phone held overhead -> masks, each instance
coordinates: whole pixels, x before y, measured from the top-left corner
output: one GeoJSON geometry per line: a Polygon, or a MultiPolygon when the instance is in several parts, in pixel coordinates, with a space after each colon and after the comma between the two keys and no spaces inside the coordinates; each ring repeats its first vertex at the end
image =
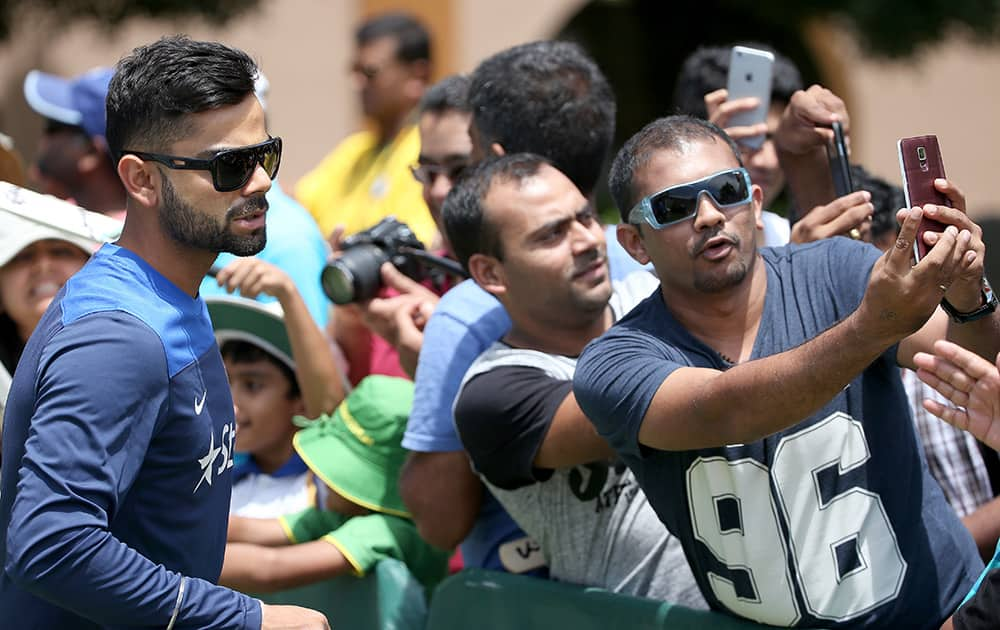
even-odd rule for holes
{"type": "MultiPolygon", "coordinates": [[[[937,137],[933,134],[899,139],[897,149],[903,183],[903,187],[907,209],[930,204],[952,207],[950,200],[933,186],[935,179],[946,177],[941,153],[937,137]]],[[[939,222],[924,216],[920,223],[914,245],[914,259],[916,263],[926,255],[930,248],[923,238],[926,231],[943,232],[946,226],[939,222]]]]}
{"type": "MultiPolygon", "coordinates": [[[[728,101],[752,97],[758,99],[758,105],[751,110],[735,113],[729,121],[729,127],[758,125],[766,121],[770,105],[774,56],[771,52],[743,46],[734,46],[731,52],[727,83],[728,101]]],[[[741,139],[740,143],[751,149],[759,149],[765,140],[765,133],[741,139]]]]}

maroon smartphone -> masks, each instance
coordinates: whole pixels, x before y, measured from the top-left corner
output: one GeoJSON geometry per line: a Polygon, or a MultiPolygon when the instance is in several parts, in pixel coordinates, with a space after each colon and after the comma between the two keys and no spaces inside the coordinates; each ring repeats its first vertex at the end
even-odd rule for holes
{"type": "MultiPolygon", "coordinates": [[[[932,204],[952,207],[948,198],[934,187],[933,183],[936,178],[945,178],[945,171],[937,137],[933,135],[927,135],[899,139],[897,147],[907,208],[932,204]]],[[[923,236],[925,231],[943,232],[947,225],[924,217],[919,225],[914,246],[914,258],[917,262],[926,255],[930,248],[924,241],[923,236]]]]}

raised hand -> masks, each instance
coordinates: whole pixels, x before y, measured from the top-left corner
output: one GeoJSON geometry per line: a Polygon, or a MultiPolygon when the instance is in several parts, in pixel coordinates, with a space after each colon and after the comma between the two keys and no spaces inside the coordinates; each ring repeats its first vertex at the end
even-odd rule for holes
{"type": "Polygon", "coordinates": [[[870,240],[871,218],[874,208],[870,201],[871,195],[866,191],[856,191],[835,200],[828,204],[815,207],[797,221],[792,228],[791,241],[797,243],[806,243],[838,235],[848,235],[855,229],[860,239],[870,240]]]}
{"type": "Polygon", "coordinates": [[[231,293],[238,290],[243,297],[254,299],[262,293],[275,297],[280,301],[287,297],[289,293],[295,291],[294,283],[288,274],[274,265],[257,258],[237,258],[220,270],[216,277],[217,283],[231,293]]]}
{"type": "Polygon", "coordinates": [[[917,264],[912,264],[912,247],[923,212],[921,208],[901,209],[898,216],[902,226],[896,242],[876,263],[872,270],[867,289],[858,311],[866,327],[866,333],[880,339],[889,345],[916,331],[927,321],[962,270],[963,261],[968,251],[971,236],[968,230],[960,230],[951,224],[940,236],[933,250],[917,264]]]}
{"type": "Polygon", "coordinates": [[[836,120],[841,122],[845,134],[849,133],[849,117],[844,102],[831,91],[818,85],[814,85],[805,90],[800,90],[794,93],[785,110],[774,136],[774,140],[779,150],[794,154],[803,154],[820,147],[826,147],[833,137],[831,124],[836,120]]]}
{"type": "Polygon", "coordinates": [[[940,340],[934,344],[934,354],[918,353],[913,358],[918,368],[917,375],[923,381],[936,390],[950,402],[950,407],[934,399],[924,399],[923,406],[928,411],[960,429],[966,430],[993,449],[1000,450],[1000,368],[1000,355],[995,365],[972,352],[948,341],[940,340]]]}
{"type": "Polygon", "coordinates": [[[753,110],[759,105],[759,100],[754,97],[750,97],[728,101],[728,90],[723,88],[706,94],[704,98],[709,121],[721,128],[735,141],[740,144],[745,139],[763,135],[768,131],[766,123],[733,127],[729,126],[730,119],[736,114],[753,110]]]}

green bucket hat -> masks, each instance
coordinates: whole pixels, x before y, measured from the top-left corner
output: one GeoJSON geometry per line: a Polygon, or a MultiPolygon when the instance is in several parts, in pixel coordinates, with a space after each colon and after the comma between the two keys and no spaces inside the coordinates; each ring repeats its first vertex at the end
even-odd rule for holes
{"type": "Polygon", "coordinates": [[[233,340],[243,341],[255,345],[285,364],[294,372],[296,367],[292,354],[291,343],[285,325],[281,309],[277,302],[266,304],[240,296],[220,295],[204,297],[212,323],[218,345],[222,347],[225,342],[233,340]]]}
{"type": "Polygon", "coordinates": [[[337,493],[357,504],[374,511],[410,518],[411,514],[403,503],[398,490],[398,477],[408,452],[401,444],[412,403],[414,389],[412,381],[390,376],[372,375],[362,380],[340,405],[332,415],[326,414],[313,421],[298,417],[296,422],[307,426],[295,434],[293,442],[295,448],[312,472],[337,493]]]}

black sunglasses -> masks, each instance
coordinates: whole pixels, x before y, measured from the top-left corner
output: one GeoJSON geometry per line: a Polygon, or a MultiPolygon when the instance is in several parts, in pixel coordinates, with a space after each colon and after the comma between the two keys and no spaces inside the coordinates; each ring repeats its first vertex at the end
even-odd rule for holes
{"type": "Polygon", "coordinates": [[[202,159],[126,150],[122,154],[131,154],[143,159],[157,162],[171,169],[184,170],[205,170],[211,173],[214,188],[220,192],[229,192],[243,188],[251,178],[258,165],[262,166],[272,180],[276,177],[280,164],[282,148],[282,141],[280,137],[274,137],[258,144],[242,147],[221,150],[210,159],[202,159]]]}

